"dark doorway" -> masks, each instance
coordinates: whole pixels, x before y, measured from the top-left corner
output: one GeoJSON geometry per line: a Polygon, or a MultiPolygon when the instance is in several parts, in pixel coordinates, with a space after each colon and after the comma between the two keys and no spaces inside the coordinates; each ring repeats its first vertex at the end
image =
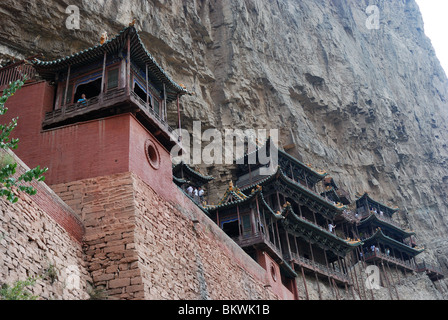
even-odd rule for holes
{"type": "Polygon", "coordinates": [[[82,85],[78,86],[76,92],[75,91],[74,101],[75,103],[81,98],[82,94],[86,94],[86,98],[89,99],[96,97],[100,95],[101,91],[102,78],[100,78],[96,80],[82,85]]]}
{"type": "Polygon", "coordinates": [[[238,220],[233,221],[224,223],[223,224],[223,230],[230,238],[238,237],[240,233],[239,230],[239,225],[238,220]]]}
{"type": "Polygon", "coordinates": [[[134,87],[134,91],[146,104],[147,99],[145,91],[136,83],[134,87]]]}

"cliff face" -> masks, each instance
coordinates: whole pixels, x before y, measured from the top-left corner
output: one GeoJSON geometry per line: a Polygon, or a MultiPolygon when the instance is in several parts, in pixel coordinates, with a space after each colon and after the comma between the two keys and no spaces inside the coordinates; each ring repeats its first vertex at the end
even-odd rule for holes
{"type": "MultiPolygon", "coordinates": [[[[174,79],[196,92],[195,96],[182,99],[183,125],[190,129],[194,120],[203,120],[203,127],[280,129],[282,144],[296,143],[296,148],[292,152],[304,161],[328,172],[353,196],[358,192],[369,191],[375,199],[401,207],[402,212],[396,219],[416,231],[418,243],[428,248],[422,257],[448,269],[448,195],[448,101],[448,80],[436,57],[430,41],[425,35],[423,22],[415,0],[374,1],[344,0],[283,0],[271,1],[229,0],[67,1],[20,1],[4,0],[0,5],[4,17],[0,26],[0,53],[24,58],[43,51],[47,58],[59,57],[98,44],[101,31],[115,35],[135,17],[147,48],[174,79]],[[69,4],[80,7],[80,30],[69,30],[64,26],[68,15],[65,10],[69,4]],[[368,29],[366,9],[371,3],[379,7],[379,29],[368,29]]],[[[208,173],[224,180],[231,177],[222,168],[210,167],[208,173]]],[[[211,188],[216,194],[220,188],[211,188]]]]}

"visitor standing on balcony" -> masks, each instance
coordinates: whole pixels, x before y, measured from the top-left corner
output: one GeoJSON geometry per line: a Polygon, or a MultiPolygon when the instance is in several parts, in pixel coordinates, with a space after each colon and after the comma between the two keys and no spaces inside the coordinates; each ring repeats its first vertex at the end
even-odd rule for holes
{"type": "Polygon", "coordinates": [[[87,101],[85,93],[84,95],[83,93],[81,97],[77,102],[83,105],[84,106],[86,106],[87,105],[87,101]]]}
{"type": "Polygon", "coordinates": [[[204,189],[203,191],[202,187],[199,187],[198,191],[198,195],[201,202],[205,201],[204,200],[204,189]]]}
{"type": "Polygon", "coordinates": [[[193,192],[194,190],[192,186],[190,185],[187,190],[189,196],[192,197],[193,197],[193,192]]]}

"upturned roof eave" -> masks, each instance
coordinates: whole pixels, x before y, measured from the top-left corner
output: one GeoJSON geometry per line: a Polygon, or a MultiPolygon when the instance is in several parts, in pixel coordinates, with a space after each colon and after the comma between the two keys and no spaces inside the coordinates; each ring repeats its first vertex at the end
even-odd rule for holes
{"type": "Polygon", "coordinates": [[[415,235],[415,232],[409,232],[383,220],[380,219],[376,214],[372,213],[369,216],[358,223],[358,226],[362,226],[370,222],[376,221],[378,224],[385,225],[388,227],[392,228],[397,231],[404,236],[410,237],[409,236],[415,235]]]}
{"type": "Polygon", "coordinates": [[[151,72],[158,78],[161,83],[165,83],[172,92],[183,95],[184,94],[190,94],[187,89],[184,88],[175,82],[155,60],[145,47],[136,28],[132,26],[124,29],[112,39],[107,41],[103,44],[94,46],[68,56],[62,58],[49,61],[43,61],[36,58],[31,61],[38,73],[47,74],[59,72],[68,68],[69,65],[76,66],[91,62],[105,54],[103,52],[112,53],[116,53],[123,49],[128,35],[135,35],[132,44],[134,48],[131,52],[131,55],[137,56],[150,66],[151,72]]]}
{"type": "Polygon", "coordinates": [[[320,195],[316,194],[304,186],[300,185],[299,183],[295,182],[284,174],[282,169],[278,166],[276,171],[268,177],[249,186],[242,188],[241,191],[246,191],[255,187],[258,185],[263,185],[277,178],[277,176],[281,178],[283,182],[284,182],[295,188],[299,189],[304,192],[309,196],[319,201],[324,205],[329,207],[334,210],[339,214],[343,211],[345,207],[339,207],[329,202],[324,198],[320,195]]]}
{"type": "Polygon", "coordinates": [[[378,205],[388,209],[392,211],[392,212],[396,212],[400,209],[398,208],[393,208],[370,197],[370,196],[366,191],[364,194],[355,200],[356,201],[360,201],[362,199],[366,197],[367,198],[372,202],[378,205]]]}
{"type": "Polygon", "coordinates": [[[397,247],[402,249],[409,254],[409,253],[414,255],[415,256],[426,250],[424,249],[416,249],[389,237],[384,234],[381,229],[378,229],[372,236],[368,238],[363,240],[364,243],[378,239],[383,240],[389,243],[389,244],[393,244],[397,247]]]}
{"type": "Polygon", "coordinates": [[[312,223],[304,219],[303,219],[296,214],[290,206],[285,208],[282,214],[284,216],[285,216],[287,220],[289,216],[293,218],[293,220],[297,223],[304,224],[316,232],[325,236],[326,237],[331,239],[347,247],[348,248],[353,249],[363,244],[363,242],[362,241],[358,241],[353,243],[341,238],[334,234],[324,229],[319,227],[312,223]]]}

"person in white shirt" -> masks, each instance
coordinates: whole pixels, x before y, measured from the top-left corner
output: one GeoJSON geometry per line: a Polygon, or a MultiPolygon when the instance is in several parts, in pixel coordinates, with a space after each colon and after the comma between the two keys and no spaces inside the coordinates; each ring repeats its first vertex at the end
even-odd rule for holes
{"type": "Polygon", "coordinates": [[[200,188],[199,186],[198,195],[201,201],[203,201],[204,193],[204,191],[201,186],[200,188]]]}
{"type": "Polygon", "coordinates": [[[192,186],[190,185],[187,189],[187,191],[188,195],[193,196],[193,192],[194,190],[192,186]]]}

